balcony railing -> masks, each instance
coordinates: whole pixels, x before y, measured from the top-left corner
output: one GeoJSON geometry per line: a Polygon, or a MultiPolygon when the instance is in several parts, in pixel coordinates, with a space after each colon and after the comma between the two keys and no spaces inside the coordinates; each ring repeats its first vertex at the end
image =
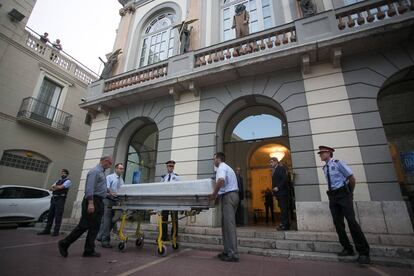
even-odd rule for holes
{"type": "Polygon", "coordinates": [[[30,28],[26,27],[27,34],[26,45],[28,47],[39,55],[43,57],[49,61],[53,63],[60,68],[64,70],[86,84],[89,84],[100,77],[90,69],[65,52],[57,50],[48,44],[43,42],[39,38],[40,36],[32,30],[30,28]]]}
{"type": "MultiPolygon", "coordinates": [[[[343,54],[332,53],[353,39],[353,34],[358,34],[359,38],[363,37],[370,40],[369,35],[370,30],[380,30],[387,26],[386,22],[411,26],[414,18],[414,0],[369,0],[340,8],[319,13],[311,17],[303,18],[287,24],[207,47],[172,57],[159,63],[129,71],[99,82],[88,90],[88,100],[82,106],[104,101],[105,93],[109,92],[116,93],[134,89],[143,93],[151,94],[150,90],[162,89],[175,96],[174,89],[187,89],[196,91],[193,81],[201,87],[215,82],[219,75],[217,82],[223,82],[225,77],[231,79],[234,74],[224,74],[225,71],[238,70],[239,66],[253,68],[252,66],[257,63],[264,64],[259,69],[271,71],[300,65],[305,73],[307,64],[316,58],[333,59],[343,54]],[[284,62],[271,62],[277,57],[284,62]],[[206,78],[208,74],[217,74],[212,77],[206,78]],[[323,56],[318,53],[311,51],[322,51],[323,56]]],[[[130,96],[134,93],[126,93],[125,96],[130,96]]],[[[335,65],[339,61],[332,60],[335,65]]],[[[355,43],[353,47],[360,47],[355,43]]]]}
{"type": "Polygon", "coordinates": [[[32,97],[28,97],[23,99],[21,106],[17,115],[18,119],[24,120],[38,124],[45,127],[55,129],[61,132],[68,133],[73,115],[58,109],[55,107],[40,101],[37,99],[32,97]]]}

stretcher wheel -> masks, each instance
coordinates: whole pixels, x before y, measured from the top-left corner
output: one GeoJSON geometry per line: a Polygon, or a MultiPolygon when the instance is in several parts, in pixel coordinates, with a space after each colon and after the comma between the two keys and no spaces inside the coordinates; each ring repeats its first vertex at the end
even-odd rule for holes
{"type": "Polygon", "coordinates": [[[141,248],[143,247],[144,243],[144,237],[138,237],[135,242],[136,247],[141,248]]]}
{"type": "Polygon", "coordinates": [[[178,250],[179,248],[179,244],[177,243],[174,244],[173,242],[172,247],[174,250],[178,250]]]}
{"type": "Polygon", "coordinates": [[[123,251],[124,250],[126,246],[125,242],[120,242],[118,245],[118,249],[121,251],[123,251]]]}
{"type": "Polygon", "coordinates": [[[160,256],[165,257],[167,254],[167,249],[165,245],[163,245],[161,249],[161,252],[157,247],[157,252],[160,256]]]}

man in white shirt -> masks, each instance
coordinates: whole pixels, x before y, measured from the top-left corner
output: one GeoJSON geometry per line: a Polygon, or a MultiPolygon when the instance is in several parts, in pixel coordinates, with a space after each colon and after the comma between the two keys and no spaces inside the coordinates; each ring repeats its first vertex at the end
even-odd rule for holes
{"type": "Polygon", "coordinates": [[[238,185],[236,175],[232,168],[225,163],[225,154],[222,152],[218,152],[213,156],[214,164],[217,169],[216,174],[216,182],[213,194],[210,197],[215,200],[217,196],[220,198],[222,213],[222,235],[224,250],[222,253],[218,254],[218,258],[223,261],[232,262],[239,262],[239,257],[237,247],[236,222],[235,216],[239,202],[238,185]]]}
{"type": "MultiPolygon", "coordinates": [[[[171,211],[166,210],[162,211],[162,222],[163,220],[162,229],[162,238],[160,238],[164,241],[168,241],[168,223],[167,225],[169,213],[171,216],[171,220],[173,224],[173,226],[171,229],[171,237],[175,237],[176,240],[178,235],[177,229],[178,231],[178,212],[176,211],[171,211]],[[174,236],[174,228],[176,232],[174,236]]],[[[170,160],[166,162],[167,174],[161,176],[161,182],[170,182],[179,181],[181,180],[178,174],[175,173],[174,170],[176,162],[174,160],[170,160]]]]}
{"type": "Polygon", "coordinates": [[[107,187],[110,192],[104,200],[105,210],[104,208],[104,213],[99,235],[98,236],[98,240],[100,239],[102,243],[102,248],[112,248],[112,245],[110,243],[110,232],[113,227],[114,223],[113,224],[114,210],[111,208],[114,204],[114,198],[118,192],[120,188],[124,183],[122,176],[124,172],[124,167],[122,163],[117,163],[115,166],[115,170],[113,174],[109,174],[106,178],[107,183],[107,187]]]}

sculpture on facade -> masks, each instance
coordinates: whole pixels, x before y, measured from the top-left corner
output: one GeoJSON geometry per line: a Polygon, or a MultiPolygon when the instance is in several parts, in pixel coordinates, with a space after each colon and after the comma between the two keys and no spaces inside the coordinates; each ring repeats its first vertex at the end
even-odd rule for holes
{"type": "Polygon", "coordinates": [[[300,1],[300,7],[302,11],[303,17],[307,17],[312,16],[316,14],[316,8],[312,0],[297,0],[300,1]]]}
{"type": "Polygon", "coordinates": [[[180,53],[182,54],[188,52],[190,47],[190,36],[193,29],[193,26],[189,27],[190,24],[198,20],[199,19],[191,19],[193,20],[184,21],[181,23],[172,27],[174,28],[178,28],[180,43],[180,53]]]}
{"type": "Polygon", "coordinates": [[[100,79],[106,79],[110,77],[114,66],[117,62],[118,60],[118,56],[122,53],[122,49],[118,49],[116,50],[110,54],[107,54],[107,62],[103,61],[99,56],[99,58],[104,65],[104,68],[101,74],[100,79]]]}
{"type": "Polygon", "coordinates": [[[236,38],[239,38],[245,36],[249,34],[249,14],[244,4],[241,4],[236,6],[235,10],[235,14],[233,17],[233,21],[232,28],[235,28],[236,34],[236,38]]]}

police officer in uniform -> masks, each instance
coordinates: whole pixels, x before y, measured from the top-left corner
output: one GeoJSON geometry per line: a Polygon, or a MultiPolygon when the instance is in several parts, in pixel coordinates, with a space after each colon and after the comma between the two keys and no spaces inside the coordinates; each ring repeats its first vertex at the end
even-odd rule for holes
{"type": "Polygon", "coordinates": [[[50,187],[50,189],[52,192],[52,196],[49,210],[48,215],[47,223],[45,229],[37,234],[40,235],[46,235],[51,234],[51,229],[54,220],[55,222],[54,232],[53,230],[52,236],[58,236],[61,225],[64,209],[65,203],[69,188],[72,184],[70,179],[68,178],[69,172],[67,169],[61,169],[61,178],[50,187]]]}
{"type": "MultiPolygon", "coordinates": [[[[171,220],[174,225],[175,228],[178,232],[178,211],[171,211],[165,210],[161,212],[162,216],[162,221],[164,222],[162,225],[162,240],[167,242],[168,238],[168,215],[171,214],[171,220]]],[[[166,162],[167,174],[161,176],[161,182],[169,182],[180,181],[180,179],[179,175],[174,172],[174,168],[176,163],[174,160],[170,160],[166,162]]],[[[172,226],[171,231],[171,236],[173,236],[173,230],[174,228],[172,226]]],[[[178,233],[177,231],[176,236],[178,239],[178,233]]]]}
{"type": "Polygon", "coordinates": [[[353,193],[355,186],[355,178],[350,168],[342,161],[333,159],[333,155],[334,149],[326,146],[319,146],[319,151],[318,153],[322,161],[326,163],[322,168],[328,183],[328,189],[327,193],[329,200],[329,206],[338,237],[343,249],[337,256],[351,256],[355,255],[352,245],[351,245],[345,230],[344,218],[346,218],[356,249],[359,253],[358,262],[361,264],[369,264],[370,260],[369,253],[370,249],[367,241],[358,223],[355,218],[355,214],[353,206],[353,193]]]}

